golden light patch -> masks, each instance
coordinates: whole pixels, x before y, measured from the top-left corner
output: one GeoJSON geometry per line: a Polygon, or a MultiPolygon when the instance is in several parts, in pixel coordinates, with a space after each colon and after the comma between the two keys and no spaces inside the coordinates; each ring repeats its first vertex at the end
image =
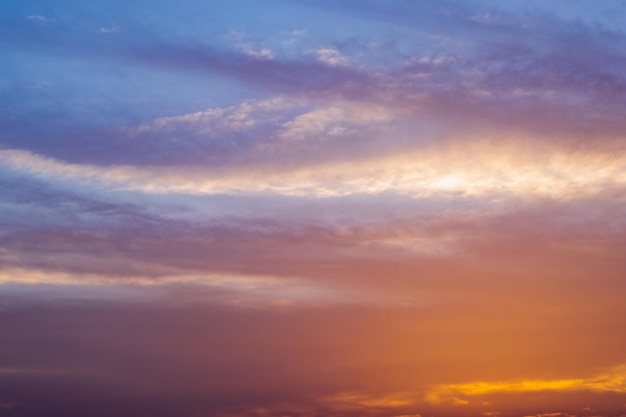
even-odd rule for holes
{"type": "Polygon", "coordinates": [[[458,396],[476,396],[497,393],[518,393],[548,391],[568,391],[583,390],[609,392],[626,393],[626,366],[619,366],[608,372],[588,378],[545,380],[526,380],[486,382],[482,381],[459,384],[445,384],[434,387],[426,394],[426,401],[435,404],[450,400],[456,403],[458,396]]]}
{"type": "Polygon", "coordinates": [[[333,404],[337,404],[347,406],[351,406],[385,408],[393,408],[405,406],[414,403],[414,399],[411,395],[404,393],[380,394],[369,394],[353,392],[341,393],[327,398],[326,401],[333,404]]]}

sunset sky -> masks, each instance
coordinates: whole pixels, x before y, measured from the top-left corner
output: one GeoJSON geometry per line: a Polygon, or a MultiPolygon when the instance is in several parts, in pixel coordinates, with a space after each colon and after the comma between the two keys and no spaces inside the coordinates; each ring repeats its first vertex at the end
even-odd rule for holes
{"type": "Polygon", "coordinates": [[[613,417],[626,416],[626,1],[540,0],[413,1],[409,0],[5,0],[0,2],[0,417],[613,417]]]}

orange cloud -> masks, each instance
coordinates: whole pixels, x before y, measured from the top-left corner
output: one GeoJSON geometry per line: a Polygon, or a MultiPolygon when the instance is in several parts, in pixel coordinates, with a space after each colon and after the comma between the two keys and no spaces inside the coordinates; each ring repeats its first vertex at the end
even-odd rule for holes
{"type": "Polygon", "coordinates": [[[502,381],[481,381],[459,384],[444,384],[436,386],[429,390],[426,396],[428,402],[435,404],[451,400],[456,402],[456,395],[467,397],[485,395],[496,393],[519,393],[549,391],[572,391],[583,390],[603,392],[626,393],[626,365],[622,365],[612,369],[607,372],[586,378],[566,379],[537,379],[502,381]]]}

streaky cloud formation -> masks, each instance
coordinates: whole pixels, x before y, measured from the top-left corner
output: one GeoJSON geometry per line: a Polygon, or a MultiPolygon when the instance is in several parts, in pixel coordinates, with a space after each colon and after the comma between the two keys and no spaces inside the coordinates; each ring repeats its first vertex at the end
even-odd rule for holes
{"type": "Polygon", "coordinates": [[[352,194],[376,194],[388,192],[418,197],[457,194],[473,197],[495,195],[557,198],[575,198],[604,193],[620,194],[626,182],[626,157],[615,156],[615,151],[554,151],[542,145],[529,153],[522,145],[506,145],[484,142],[468,146],[464,144],[456,145],[451,149],[427,149],[379,158],[368,158],[356,163],[350,160],[324,164],[314,164],[295,167],[249,167],[240,171],[226,168],[213,172],[197,167],[137,168],[130,166],[101,167],[90,165],[69,164],[18,150],[3,150],[0,156],[6,167],[46,176],[90,180],[98,185],[127,190],[162,193],[206,194],[261,193],[265,192],[298,196],[340,196],[352,194]],[[265,181],[257,180],[261,175],[265,181]]]}
{"type": "Polygon", "coordinates": [[[196,1],[77,2],[44,0],[0,5],[0,278],[0,417],[142,416],[295,417],[341,416],[622,417],[626,414],[626,302],[626,121],[626,7],[621,2],[521,1],[266,1],[238,0],[230,4],[196,1]]]}

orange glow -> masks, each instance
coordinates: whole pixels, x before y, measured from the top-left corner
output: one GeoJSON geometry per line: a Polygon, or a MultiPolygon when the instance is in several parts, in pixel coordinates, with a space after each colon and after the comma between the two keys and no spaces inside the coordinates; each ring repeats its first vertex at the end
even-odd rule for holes
{"type": "Polygon", "coordinates": [[[0,417],[626,417],[626,1],[358,0],[103,1],[0,1],[0,350],[0,417]]]}
{"type": "Polygon", "coordinates": [[[427,401],[435,404],[452,399],[457,395],[469,396],[486,395],[496,393],[517,393],[551,391],[567,391],[584,390],[604,392],[626,393],[626,366],[619,366],[607,373],[588,378],[545,380],[527,380],[492,382],[483,381],[459,384],[446,384],[437,386],[431,389],[426,396],[427,401]]]}

